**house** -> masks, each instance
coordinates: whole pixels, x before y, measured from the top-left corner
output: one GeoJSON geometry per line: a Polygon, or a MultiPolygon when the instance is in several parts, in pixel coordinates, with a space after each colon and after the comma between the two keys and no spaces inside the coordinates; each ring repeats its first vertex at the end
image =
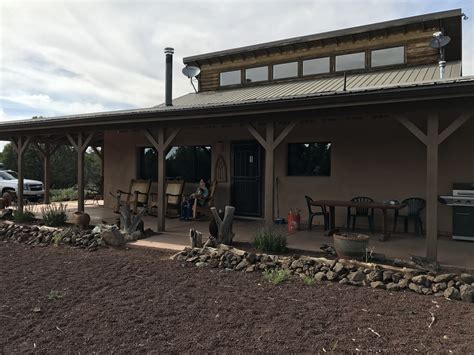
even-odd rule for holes
{"type": "MultiPolygon", "coordinates": [[[[79,209],[83,209],[83,155],[88,146],[102,147],[104,170],[104,205],[112,207],[114,202],[109,193],[127,187],[132,178],[150,178],[155,180],[158,197],[158,230],[165,230],[164,194],[166,177],[185,176],[189,182],[196,182],[199,178],[220,179],[216,202],[216,206],[233,205],[241,217],[266,219],[269,223],[292,208],[306,210],[304,197],[347,200],[358,195],[369,196],[378,201],[418,196],[426,199],[426,240],[427,256],[436,260],[438,234],[452,234],[452,208],[438,203],[438,195],[451,194],[453,182],[474,182],[474,77],[462,77],[462,12],[457,9],[357,27],[231,49],[184,58],[184,65],[199,67],[198,92],[172,99],[171,94],[172,49],[167,49],[167,91],[165,104],[149,108],[75,115],[0,124],[0,139],[12,140],[21,158],[25,146],[32,142],[72,144],[78,152],[79,209]],[[430,46],[434,33],[440,31],[452,39],[444,48],[445,62],[440,65],[439,50],[430,46]],[[440,68],[445,70],[440,79],[440,68]]],[[[345,214],[338,213],[336,224],[345,225],[345,214]]],[[[376,213],[375,226],[380,228],[380,212],[376,213]]]]}

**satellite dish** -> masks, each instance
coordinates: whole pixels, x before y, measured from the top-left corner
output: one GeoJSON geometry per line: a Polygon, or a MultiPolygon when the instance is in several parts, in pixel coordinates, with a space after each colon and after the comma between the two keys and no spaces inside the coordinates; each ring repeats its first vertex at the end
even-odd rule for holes
{"type": "Polygon", "coordinates": [[[430,42],[430,47],[435,48],[442,48],[448,44],[451,40],[452,39],[448,36],[443,35],[443,33],[441,32],[435,32],[433,35],[433,37],[430,42]]]}
{"type": "Polygon", "coordinates": [[[193,66],[187,66],[182,69],[182,73],[187,77],[191,79],[192,78],[196,76],[201,72],[200,68],[193,66]]]}

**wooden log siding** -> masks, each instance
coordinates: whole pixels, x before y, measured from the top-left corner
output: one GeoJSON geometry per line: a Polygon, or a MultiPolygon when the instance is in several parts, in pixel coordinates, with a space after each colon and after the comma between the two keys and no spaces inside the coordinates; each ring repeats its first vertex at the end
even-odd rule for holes
{"type": "Polygon", "coordinates": [[[258,55],[246,56],[235,56],[228,59],[222,59],[211,63],[201,64],[201,72],[199,78],[200,91],[211,91],[219,89],[219,76],[221,72],[243,69],[250,67],[278,64],[295,61],[300,61],[308,59],[352,53],[393,47],[406,45],[406,65],[413,65],[432,64],[437,63],[438,57],[437,50],[428,46],[429,41],[432,37],[432,33],[438,29],[436,28],[422,30],[405,33],[387,34],[387,36],[372,37],[368,37],[361,40],[349,40],[340,41],[330,44],[327,40],[308,43],[306,47],[300,46],[292,49],[273,51],[269,50],[258,55]]]}

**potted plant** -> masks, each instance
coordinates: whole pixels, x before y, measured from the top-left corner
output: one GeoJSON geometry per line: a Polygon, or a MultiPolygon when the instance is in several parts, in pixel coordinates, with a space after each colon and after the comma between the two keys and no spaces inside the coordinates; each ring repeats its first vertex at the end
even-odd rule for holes
{"type": "Polygon", "coordinates": [[[335,233],[333,236],[334,245],[336,252],[339,257],[348,258],[363,258],[365,255],[368,248],[369,242],[369,236],[361,234],[353,233],[335,233]]]}

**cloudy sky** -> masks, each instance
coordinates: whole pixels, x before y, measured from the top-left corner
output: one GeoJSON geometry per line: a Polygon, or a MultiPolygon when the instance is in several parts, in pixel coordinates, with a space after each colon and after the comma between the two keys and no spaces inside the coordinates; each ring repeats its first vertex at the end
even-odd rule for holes
{"type": "Polygon", "coordinates": [[[174,97],[193,91],[188,80],[181,74],[182,58],[191,55],[302,35],[310,34],[432,12],[461,8],[471,19],[463,22],[464,75],[474,75],[473,54],[473,37],[474,1],[430,0],[405,1],[401,0],[335,0],[209,1],[135,1],[131,0],[109,1],[43,1],[1,0],[1,20],[0,121],[23,119],[37,115],[48,116],[153,106],[162,102],[164,97],[164,46],[175,47],[174,97]]]}

